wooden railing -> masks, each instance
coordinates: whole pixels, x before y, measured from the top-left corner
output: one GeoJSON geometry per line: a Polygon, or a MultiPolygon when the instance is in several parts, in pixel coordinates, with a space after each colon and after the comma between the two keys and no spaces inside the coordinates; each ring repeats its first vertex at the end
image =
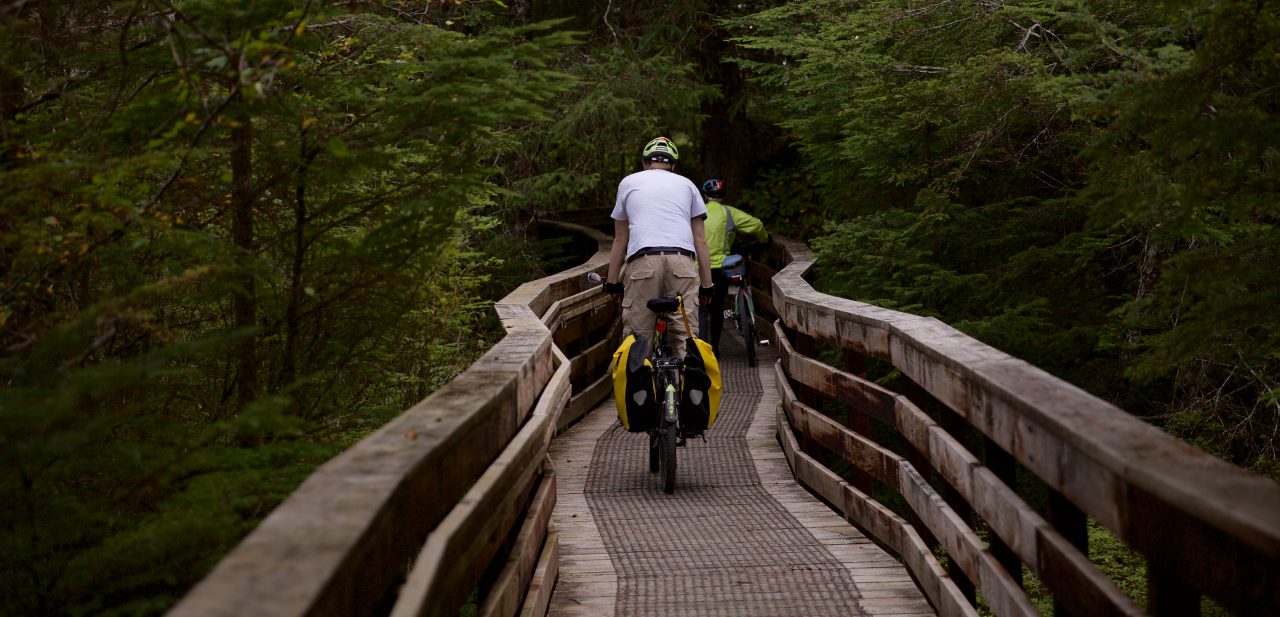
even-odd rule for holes
{"type": "MultiPolygon", "coordinates": [[[[778,347],[779,437],[797,479],[902,559],[941,615],[974,615],[977,595],[998,616],[1038,614],[1021,589],[1023,567],[1053,591],[1058,616],[1144,613],[1089,561],[1086,522],[1090,517],[1149,559],[1149,611],[1160,616],[1198,613],[1200,592],[1241,614],[1276,614],[1280,603],[1280,488],[1179,442],[1095,397],[933,320],[816,293],[802,278],[814,261],[805,246],[780,239],[770,247],[777,273],[762,262],[751,262],[753,279],[773,286],[754,290],[759,324],[778,347]],[[902,373],[903,393],[892,392],[868,379],[869,365],[902,373]],[[1041,509],[1018,493],[1025,478],[1034,477],[1049,495],[1041,509]],[[901,515],[872,498],[896,494],[909,510],[901,515]],[[845,460],[853,469],[842,478],[822,461],[845,460]],[[840,369],[818,361],[822,348],[841,357],[840,369]]],[[[607,268],[608,237],[578,225],[558,225],[593,242],[598,251],[581,266],[523,285],[496,305],[508,335],[462,375],[314,473],[169,614],[180,617],[218,615],[454,615],[474,592],[480,615],[542,615],[556,577],[559,543],[548,520],[555,501],[555,472],[544,461],[551,436],[608,396],[607,359],[621,337],[615,306],[584,274],[607,268]]]]}
{"type": "Polygon", "coordinates": [[[1095,521],[1148,559],[1147,611],[1158,616],[1199,614],[1201,593],[1240,615],[1280,613],[1280,485],[1203,453],[1078,388],[973,339],[936,320],[892,311],[815,292],[803,277],[815,261],[805,246],[781,240],[773,249],[785,267],[772,278],[772,299],[780,318],[776,328],[781,361],[776,370],[782,401],[778,431],[797,479],[902,558],[941,615],[974,615],[977,595],[997,615],[1039,615],[1021,588],[1024,566],[1052,591],[1057,615],[1134,615],[1145,613],[1088,559],[1088,518],[1095,521]],[[904,519],[871,496],[896,495],[910,509],[904,519]],[[870,379],[899,371],[903,393],[891,392],[870,379]],[[1018,489],[1032,475],[1047,498],[1024,499],[1018,489]],[[840,476],[819,461],[823,458],[850,463],[852,472],[840,476]],[[817,357],[840,358],[839,369],[819,361],[817,357]],[[945,550],[946,569],[935,557],[936,546],[945,550]],[[878,368],[884,374],[868,376],[868,367],[878,368]],[[896,452],[874,438],[899,445],[896,452]]]}
{"type": "Polygon", "coordinates": [[[548,443],[556,431],[595,406],[609,392],[603,374],[618,331],[615,306],[595,287],[588,289],[585,274],[607,268],[609,239],[598,232],[569,224],[563,229],[589,237],[599,249],[586,263],[548,278],[526,283],[495,305],[507,332],[504,339],[453,381],[316,471],[171,611],[171,616],[455,615],[475,590],[481,615],[543,614],[555,579],[558,544],[548,521],[555,499],[555,473],[545,461],[548,443]]]}

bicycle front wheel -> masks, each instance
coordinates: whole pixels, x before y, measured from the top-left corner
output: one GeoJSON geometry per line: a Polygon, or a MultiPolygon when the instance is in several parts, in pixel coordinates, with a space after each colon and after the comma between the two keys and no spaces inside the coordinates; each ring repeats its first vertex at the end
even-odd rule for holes
{"type": "Polygon", "coordinates": [[[661,429],[660,446],[662,463],[663,491],[668,494],[672,494],[675,488],[676,478],[676,462],[677,432],[676,427],[672,425],[661,429]]]}
{"type": "Polygon", "coordinates": [[[735,306],[739,329],[743,337],[747,355],[748,365],[752,367],[757,365],[756,350],[756,343],[757,337],[750,302],[747,296],[750,292],[749,288],[743,287],[739,291],[735,300],[735,306]]]}
{"type": "MultiPolygon", "coordinates": [[[[663,485],[663,491],[668,494],[672,494],[675,488],[676,476],[676,453],[678,433],[678,424],[668,419],[673,416],[669,415],[662,420],[658,433],[663,485]]],[[[665,399],[666,409],[675,410],[676,402],[674,389],[667,391],[665,399]]]]}
{"type": "Polygon", "coordinates": [[[660,434],[655,430],[649,433],[649,471],[656,474],[660,468],[660,446],[659,448],[660,434]]]}

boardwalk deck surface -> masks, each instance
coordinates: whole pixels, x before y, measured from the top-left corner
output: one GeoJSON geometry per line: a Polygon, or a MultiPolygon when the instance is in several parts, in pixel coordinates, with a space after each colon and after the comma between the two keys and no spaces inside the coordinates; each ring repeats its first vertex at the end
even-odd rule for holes
{"type": "Polygon", "coordinates": [[[935,614],[912,581],[905,568],[795,482],[774,436],[777,395],[771,376],[776,355],[764,346],[758,368],[747,368],[741,341],[726,323],[721,364],[726,392],[718,420],[705,441],[693,440],[679,452],[676,493],[664,495],[658,475],[648,473],[647,436],[628,434],[618,423],[611,398],[551,444],[551,454],[558,476],[557,506],[551,518],[560,538],[559,578],[551,600],[551,616],[612,616],[653,615],[902,616],[935,614]]]}

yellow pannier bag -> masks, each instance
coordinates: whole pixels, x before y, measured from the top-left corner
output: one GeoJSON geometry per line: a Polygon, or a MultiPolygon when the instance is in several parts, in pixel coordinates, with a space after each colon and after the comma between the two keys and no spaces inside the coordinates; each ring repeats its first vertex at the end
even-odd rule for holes
{"type": "Polygon", "coordinates": [[[717,417],[722,393],[722,382],[717,360],[710,344],[696,337],[689,337],[686,341],[686,353],[684,361],[680,410],[680,419],[682,431],[687,437],[701,434],[713,425],[717,417]]]}
{"type": "Polygon", "coordinates": [[[652,364],[647,358],[648,342],[647,338],[628,335],[613,355],[610,367],[615,402],[619,419],[624,428],[630,432],[645,432],[656,427],[658,423],[659,407],[654,391],[652,364]]]}

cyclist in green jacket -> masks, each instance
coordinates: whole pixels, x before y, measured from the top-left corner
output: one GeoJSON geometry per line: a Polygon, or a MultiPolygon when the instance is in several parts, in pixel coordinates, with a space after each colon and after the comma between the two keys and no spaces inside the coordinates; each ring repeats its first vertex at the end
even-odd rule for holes
{"type": "Polygon", "coordinates": [[[711,178],[703,182],[701,188],[707,208],[707,217],[704,224],[704,232],[709,251],[712,279],[715,285],[710,304],[700,305],[701,338],[712,344],[714,352],[719,355],[718,346],[724,320],[723,304],[727,295],[728,285],[722,274],[722,262],[729,255],[735,238],[739,234],[747,234],[761,241],[767,241],[768,235],[761,220],[741,210],[722,203],[726,184],[720,179],[711,178]]]}

